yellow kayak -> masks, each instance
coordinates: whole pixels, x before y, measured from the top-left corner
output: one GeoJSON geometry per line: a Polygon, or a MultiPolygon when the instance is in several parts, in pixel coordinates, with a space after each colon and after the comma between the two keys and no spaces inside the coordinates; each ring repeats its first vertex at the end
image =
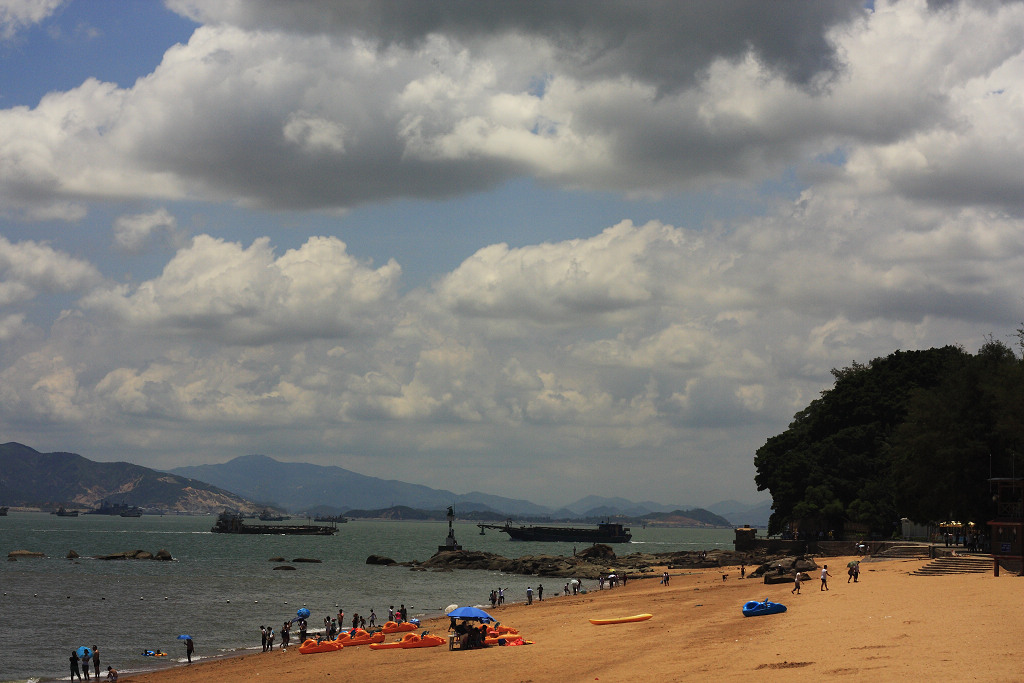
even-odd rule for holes
{"type": "Polygon", "coordinates": [[[645,613],[626,617],[603,619],[588,619],[592,624],[599,625],[614,624],[623,623],[644,621],[652,618],[653,614],[645,613]]]}

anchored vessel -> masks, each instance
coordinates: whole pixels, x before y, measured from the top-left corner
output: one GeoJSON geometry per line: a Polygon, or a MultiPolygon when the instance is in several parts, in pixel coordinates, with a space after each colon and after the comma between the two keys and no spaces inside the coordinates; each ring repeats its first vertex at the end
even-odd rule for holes
{"type": "Polygon", "coordinates": [[[621,524],[615,523],[603,522],[594,527],[581,528],[575,527],[547,526],[513,526],[510,519],[503,525],[477,524],[483,534],[485,529],[495,529],[509,534],[510,540],[524,541],[565,542],[588,543],[628,543],[631,539],[630,530],[621,524]]]}
{"type": "Polygon", "coordinates": [[[333,526],[316,525],[312,524],[292,525],[284,525],[278,524],[270,525],[246,524],[240,514],[232,512],[225,512],[220,514],[216,523],[210,530],[214,533],[253,534],[311,535],[332,535],[337,532],[337,528],[333,526]]]}

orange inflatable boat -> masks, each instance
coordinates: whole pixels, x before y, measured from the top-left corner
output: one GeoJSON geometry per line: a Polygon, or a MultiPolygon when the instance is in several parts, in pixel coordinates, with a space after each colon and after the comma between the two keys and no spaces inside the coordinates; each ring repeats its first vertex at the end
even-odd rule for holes
{"type": "Polygon", "coordinates": [[[302,654],[309,654],[326,652],[330,652],[342,649],[344,645],[336,640],[326,640],[319,642],[313,639],[308,639],[299,646],[299,652],[302,654]]]}
{"type": "Polygon", "coordinates": [[[417,630],[420,627],[411,622],[405,622],[399,623],[392,621],[387,621],[382,628],[383,633],[388,634],[403,632],[408,632],[417,630]]]}
{"type": "Polygon", "coordinates": [[[374,643],[370,644],[370,648],[374,650],[387,649],[405,649],[425,647],[434,647],[444,643],[445,639],[439,636],[429,635],[420,636],[414,633],[406,633],[400,641],[389,643],[374,643]]]}

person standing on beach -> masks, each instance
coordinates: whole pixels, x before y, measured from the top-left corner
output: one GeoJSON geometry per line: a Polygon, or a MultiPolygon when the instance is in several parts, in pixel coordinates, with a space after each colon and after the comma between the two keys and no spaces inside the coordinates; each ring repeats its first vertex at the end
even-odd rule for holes
{"type": "Polygon", "coordinates": [[[528,587],[526,591],[527,600],[527,604],[531,606],[533,599],[533,591],[532,587],[528,587]]]}
{"type": "Polygon", "coordinates": [[[193,639],[189,638],[185,640],[185,645],[187,658],[189,665],[191,662],[191,658],[194,651],[194,644],[193,639]]]}
{"type": "Polygon", "coordinates": [[[92,655],[92,661],[94,668],[94,674],[97,681],[100,679],[100,658],[98,652],[98,646],[94,645],[92,655]]]}
{"type": "Polygon", "coordinates": [[[307,623],[305,619],[301,618],[299,622],[299,640],[300,644],[304,643],[307,638],[307,623]]]}
{"type": "Polygon", "coordinates": [[[260,625],[261,637],[262,649],[263,653],[267,651],[267,629],[265,625],[260,625]]]}
{"type": "Polygon", "coordinates": [[[371,608],[369,617],[369,621],[368,623],[371,628],[375,627],[376,623],[376,617],[375,612],[373,608],[371,608]]]}
{"type": "Polygon", "coordinates": [[[389,605],[388,617],[388,621],[394,621],[395,614],[393,605],[391,605],[390,607],[389,605]]]}
{"type": "Polygon", "coordinates": [[[539,602],[543,600],[543,588],[542,584],[538,584],[537,594],[539,602]]]}
{"type": "Polygon", "coordinates": [[[76,676],[80,681],[82,678],[79,663],[79,658],[77,652],[73,650],[69,659],[71,675],[70,680],[74,680],[76,676]]]}
{"type": "Polygon", "coordinates": [[[794,586],[790,593],[800,594],[801,584],[801,573],[799,570],[795,573],[794,582],[794,586]]]}
{"type": "Polygon", "coordinates": [[[87,650],[81,657],[81,661],[84,679],[86,681],[90,680],[89,667],[89,653],[87,650]]]}
{"type": "Polygon", "coordinates": [[[290,622],[286,621],[283,624],[281,634],[282,639],[281,642],[281,649],[282,651],[287,649],[290,642],[290,622]]]}
{"type": "Polygon", "coordinates": [[[267,651],[273,652],[274,643],[275,637],[275,633],[272,627],[268,627],[267,632],[267,651]]]}
{"type": "Polygon", "coordinates": [[[498,605],[500,606],[504,604],[504,589],[500,587],[499,586],[498,593],[498,605]]]}
{"type": "Polygon", "coordinates": [[[821,584],[820,591],[828,591],[827,578],[833,575],[828,572],[827,565],[823,565],[820,576],[821,584]]]}

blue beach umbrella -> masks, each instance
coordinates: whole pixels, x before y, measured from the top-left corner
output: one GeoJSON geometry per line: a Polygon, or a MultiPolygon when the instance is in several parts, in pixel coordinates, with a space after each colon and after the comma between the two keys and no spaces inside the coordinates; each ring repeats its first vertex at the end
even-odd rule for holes
{"type": "Polygon", "coordinates": [[[494,621],[494,618],[484,611],[478,608],[466,606],[468,607],[461,607],[448,612],[447,616],[454,618],[467,619],[475,619],[486,622],[487,621],[494,621]]]}
{"type": "Polygon", "coordinates": [[[309,618],[310,614],[310,610],[307,608],[299,608],[296,613],[298,618],[309,618]]]}
{"type": "Polygon", "coordinates": [[[190,640],[193,638],[189,635],[185,634],[177,635],[177,639],[182,640],[190,640]]]}
{"type": "Polygon", "coordinates": [[[77,653],[80,658],[86,658],[84,659],[90,658],[92,654],[92,650],[85,646],[81,646],[77,649],[77,653]]]}

